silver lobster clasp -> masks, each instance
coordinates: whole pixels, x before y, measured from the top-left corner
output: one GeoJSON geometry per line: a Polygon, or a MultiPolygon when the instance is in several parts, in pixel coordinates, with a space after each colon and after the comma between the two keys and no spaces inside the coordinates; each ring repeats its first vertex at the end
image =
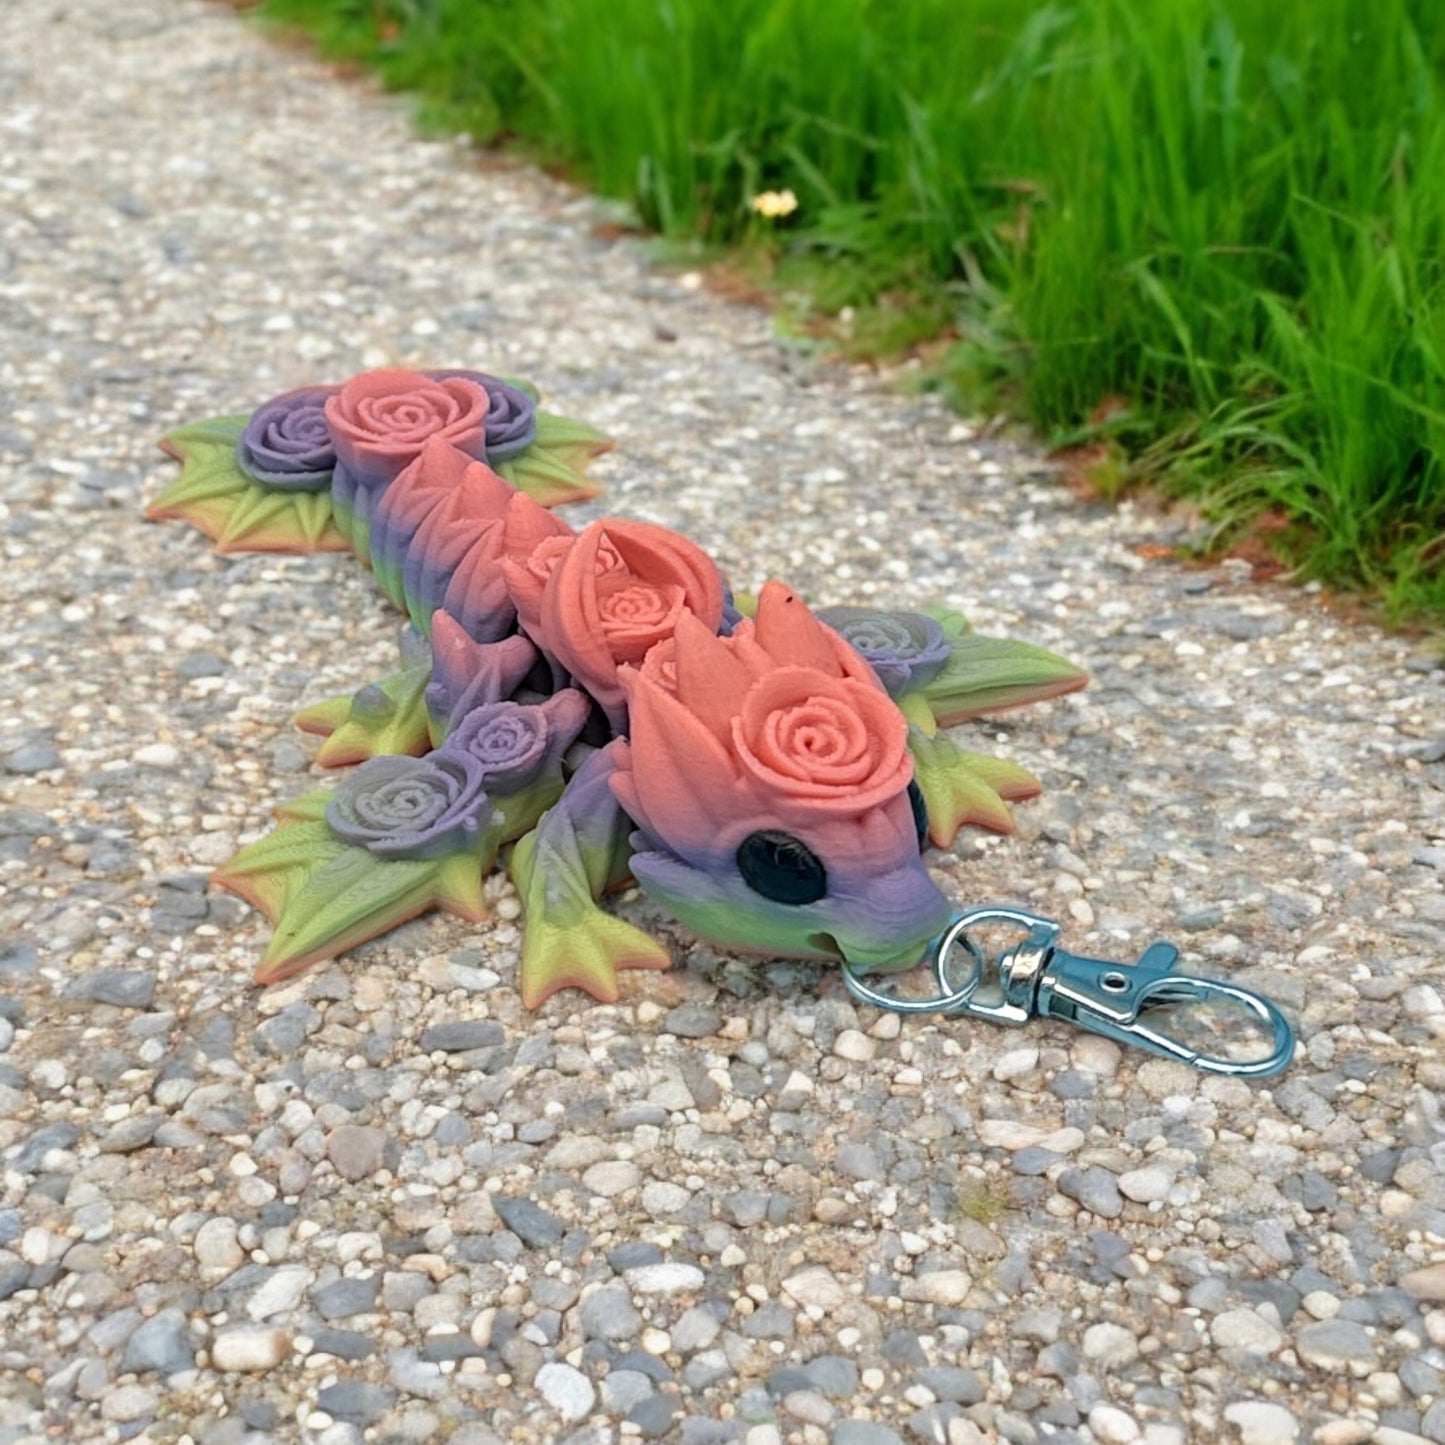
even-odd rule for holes
{"type": "Polygon", "coordinates": [[[1272,1001],[1236,985],[1174,972],[1179,950],[1166,942],[1154,942],[1133,965],[1073,955],[1058,946],[1059,926],[1053,921],[1014,907],[983,907],[961,914],[941,936],[931,963],[937,993],[926,999],[902,999],[872,989],[845,965],[844,982],[856,998],[896,1011],[970,1015],[1013,1026],[1037,1016],[1065,1019],[1093,1032],[1214,1073],[1259,1078],[1281,1072],[1292,1059],[1295,1041],[1292,1027],[1272,1001]],[[1148,1012],[1177,1004],[1236,1005],[1271,1038],[1270,1050],[1261,1057],[1238,1059],[1207,1054],[1145,1020],[1148,1012]],[[994,923],[1023,929],[1024,939],[991,961],[971,933],[994,923]],[[968,957],[964,977],[956,978],[958,950],[968,957]]]}

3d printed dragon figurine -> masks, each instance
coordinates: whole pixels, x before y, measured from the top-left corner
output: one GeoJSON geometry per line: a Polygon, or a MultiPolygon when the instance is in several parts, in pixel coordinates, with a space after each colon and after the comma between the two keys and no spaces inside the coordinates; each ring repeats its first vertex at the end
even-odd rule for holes
{"type": "Polygon", "coordinates": [[[1009,830],[1008,801],[1037,793],[1039,782],[1017,765],[961,750],[938,729],[978,714],[1072,691],[1086,682],[1075,666],[1037,647],[974,635],[960,615],[841,607],[812,612],[782,582],[768,581],[754,602],[733,597],[715,565],[693,542],[656,525],[607,517],[574,531],[548,508],[595,495],[582,469],[611,443],[589,428],[539,411],[532,388],[473,371],[383,371],[282,395],[248,415],[199,422],[164,438],[183,471],[148,510],[153,518],[186,517],[224,551],[354,551],[411,623],[398,672],[300,714],[299,726],[325,736],[318,763],[359,765],[339,783],[282,806],[276,831],[243,849],[214,879],[256,905],[275,927],[256,980],[274,982],[369,939],[434,906],[476,922],[484,916],[482,881],[505,845],[526,916],[520,993],[530,1007],[567,985],[613,1000],[619,969],[668,967],[666,950],[597,901],[628,878],[693,932],[729,948],[883,968],[911,965],[947,925],[952,909],[924,867],[923,844],[947,847],[964,823],[1009,830]]]}

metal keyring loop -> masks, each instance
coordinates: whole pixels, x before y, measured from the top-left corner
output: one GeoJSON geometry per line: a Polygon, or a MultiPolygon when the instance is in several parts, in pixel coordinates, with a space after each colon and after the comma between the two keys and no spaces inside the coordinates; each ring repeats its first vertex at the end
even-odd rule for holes
{"type": "Polygon", "coordinates": [[[937,1013],[946,1014],[965,1011],[982,980],[985,964],[983,954],[963,930],[965,919],[958,919],[944,934],[935,951],[931,965],[938,991],[932,998],[905,999],[873,989],[862,981],[854,967],[845,962],[841,970],[845,986],[855,998],[872,1006],[902,1014],[917,1015],[937,1013]],[[946,959],[960,939],[972,960],[971,974],[960,987],[953,989],[946,972],[946,959]]]}

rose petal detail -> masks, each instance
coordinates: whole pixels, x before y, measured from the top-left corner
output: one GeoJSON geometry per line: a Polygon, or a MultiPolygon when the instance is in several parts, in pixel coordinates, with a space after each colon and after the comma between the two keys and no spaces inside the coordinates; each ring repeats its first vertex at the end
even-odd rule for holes
{"type": "Polygon", "coordinates": [[[490,808],[482,765],[464,752],[434,754],[423,758],[384,756],[364,763],[338,787],[324,809],[326,821],[335,835],[351,846],[361,846],[382,859],[433,859],[447,856],[475,843],[490,808]]]}
{"type": "Polygon", "coordinates": [[[256,410],[237,442],[237,463],[246,474],[267,486],[295,491],[312,492],[324,490],[330,485],[337,458],[325,410],[327,401],[336,393],[334,387],[315,387],[296,390],[272,399],[256,410]]]}

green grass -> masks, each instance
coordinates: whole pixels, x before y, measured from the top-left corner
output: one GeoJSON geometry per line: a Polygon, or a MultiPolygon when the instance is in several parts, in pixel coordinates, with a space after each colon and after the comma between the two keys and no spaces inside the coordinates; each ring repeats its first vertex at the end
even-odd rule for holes
{"type": "Polygon", "coordinates": [[[938,374],[971,401],[1002,398],[1054,440],[1110,443],[1123,481],[1148,480],[1194,494],[1230,536],[1261,516],[1302,574],[1367,591],[1398,619],[1445,615],[1445,6],[1434,0],[670,0],[268,0],[261,13],[308,29],[328,52],[377,66],[389,84],[419,91],[425,118],[490,141],[514,141],[606,194],[627,199],[645,224],[673,237],[767,249],[785,283],[806,282],[822,308],[854,307],[863,336],[916,338],[930,329],[955,337],[938,374]],[[792,218],[766,223],[748,208],[752,194],[786,186],[800,198],[792,218]]]}

